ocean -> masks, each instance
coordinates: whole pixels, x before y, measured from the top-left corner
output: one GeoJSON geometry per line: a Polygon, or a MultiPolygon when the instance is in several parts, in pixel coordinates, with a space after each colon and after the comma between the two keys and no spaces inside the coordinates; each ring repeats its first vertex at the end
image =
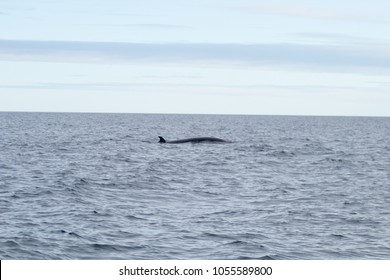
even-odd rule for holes
{"type": "Polygon", "coordinates": [[[54,113],[14,113],[2,112],[0,116],[0,259],[247,259],[390,259],[390,118],[200,115],[54,113]],[[207,143],[159,144],[158,135],[168,140],[202,136],[224,138],[228,143],[207,143]]]}

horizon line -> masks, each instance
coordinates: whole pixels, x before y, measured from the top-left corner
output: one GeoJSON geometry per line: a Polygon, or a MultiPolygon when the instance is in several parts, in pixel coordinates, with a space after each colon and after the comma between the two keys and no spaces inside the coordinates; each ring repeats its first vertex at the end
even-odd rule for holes
{"type": "Polygon", "coordinates": [[[252,116],[275,117],[337,117],[344,118],[342,117],[351,118],[390,118],[390,115],[331,115],[333,114],[325,115],[321,114],[317,115],[313,114],[269,114],[247,113],[195,113],[161,112],[115,112],[109,111],[105,112],[101,111],[36,111],[0,110],[0,114],[3,113],[19,113],[56,114],[117,114],[152,115],[201,115],[208,116],[206,115],[215,116],[252,116]]]}

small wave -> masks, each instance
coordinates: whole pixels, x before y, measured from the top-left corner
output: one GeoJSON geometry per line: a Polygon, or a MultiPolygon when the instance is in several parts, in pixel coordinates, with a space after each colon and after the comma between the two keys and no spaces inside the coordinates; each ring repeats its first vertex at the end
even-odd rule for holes
{"type": "Polygon", "coordinates": [[[229,210],[224,210],[211,213],[209,214],[212,215],[231,215],[239,213],[237,211],[228,209],[229,210]]]}
{"type": "Polygon", "coordinates": [[[206,232],[206,233],[201,234],[207,237],[209,237],[217,239],[222,239],[220,240],[227,239],[231,239],[229,240],[236,239],[232,236],[223,234],[219,234],[206,232]]]}
{"type": "Polygon", "coordinates": [[[234,150],[240,152],[246,152],[250,151],[251,153],[262,152],[270,151],[272,148],[272,146],[265,144],[260,144],[262,145],[256,144],[251,144],[253,145],[245,146],[236,147],[234,150]]]}
{"type": "Polygon", "coordinates": [[[345,206],[353,205],[357,205],[362,204],[356,201],[344,201],[343,204],[345,206]]]}
{"type": "Polygon", "coordinates": [[[0,169],[5,169],[9,170],[13,169],[11,166],[3,164],[0,164],[0,169]]]}
{"type": "Polygon", "coordinates": [[[284,151],[286,150],[282,150],[278,151],[275,151],[267,153],[268,156],[277,157],[277,158],[284,157],[294,157],[296,154],[294,152],[284,151]]]}
{"type": "Polygon", "coordinates": [[[86,180],[87,179],[81,178],[78,180],[78,184],[79,183],[83,185],[90,183],[86,180]]]}
{"type": "Polygon", "coordinates": [[[145,248],[145,247],[146,246],[142,245],[129,246],[119,245],[103,244],[97,243],[93,243],[95,244],[91,244],[92,248],[99,250],[110,251],[115,251],[120,252],[132,250],[141,250],[145,248]]]}
{"type": "Polygon", "coordinates": [[[210,196],[208,195],[216,196],[220,195],[220,193],[208,191],[199,190],[195,190],[192,192],[196,193],[200,193],[199,194],[210,196]]]}
{"type": "Polygon", "coordinates": [[[13,248],[20,247],[20,244],[15,241],[11,240],[6,240],[8,241],[2,242],[0,244],[2,244],[2,247],[9,247],[13,248]]]}
{"type": "Polygon", "coordinates": [[[223,245],[247,245],[248,243],[248,242],[237,240],[230,242],[223,245]]]}
{"type": "Polygon", "coordinates": [[[206,166],[224,166],[228,164],[227,162],[219,161],[207,161],[209,162],[205,162],[201,165],[206,166]]]}
{"type": "Polygon", "coordinates": [[[336,158],[332,158],[328,157],[324,159],[324,160],[328,162],[341,163],[346,161],[344,159],[336,158]]]}
{"type": "Polygon", "coordinates": [[[263,260],[275,260],[275,258],[271,256],[267,255],[261,257],[258,259],[263,260]]]}
{"type": "Polygon", "coordinates": [[[332,234],[329,236],[340,239],[345,238],[347,237],[341,234],[332,234]]]}
{"type": "Polygon", "coordinates": [[[274,257],[268,255],[264,255],[264,256],[257,257],[247,256],[238,256],[237,259],[240,260],[275,260],[275,258],[272,258],[274,257]]]}
{"type": "Polygon", "coordinates": [[[259,244],[258,244],[251,242],[240,240],[234,240],[234,241],[224,244],[224,246],[245,246],[252,249],[262,249],[266,248],[266,246],[259,244]]]}
{"type": "Polygon", "coordinates": [[[124,217],[130,220],[147,220],[145,218],[141,218],[133,215],[127,215],[124,217]]]}

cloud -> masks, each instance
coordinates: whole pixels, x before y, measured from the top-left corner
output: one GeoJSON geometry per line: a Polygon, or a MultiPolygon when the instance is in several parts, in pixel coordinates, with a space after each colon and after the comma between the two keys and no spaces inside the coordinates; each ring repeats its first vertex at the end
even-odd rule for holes
{"type": "Polygon", "coordinates": [[[289,3],[285,1],[269,1],[253,2],[251,1],[246,3],[244,2],[233,8],[242,10],[249,12],[260,13],[264,15],[281,16],[287,16],[305,18],[324,20],[355,21],[367,21],[379,23],[387,23],[389,22],[388,18],[389,14],[382,6],[375,6],[374,4],[364,5],[354,5],[347,7],[339,4],[335,5],[331,3],[319,5],[318,3],[289,3]]]}
{"type": "Polygon", "coordinates": [[[324,33],[304,32],[299,32],[295,33],[290,34],[298,37],[312,39],[323,40],[327,40],[337,42],[358,42],[362,43],[372,41],[376,40],[375,39],[367,37],[361,37],[344,34],[338,33],[324,33]]]}
{"type": "Polygon", "coordinates": [[[111,92],[164,92],[168,93],[179,92],[195,92],[198,94],[208,94],[236,96],[264,94],[280,95],[303,94],[311,94],[318,93],[332,96],[342,94],[346,96],[369,92],[379,94],[387,94],[389,89],[389,83],[380,83],[380,82],[363,85],[346,85],[318,84],[314,85],[300,84],[233,84],[201,83],[156,82],[152,83],[138,82],[93,82],[76,83],[74,82],[44,82],[44,83],[10,84],[0,84],[0,89],[15,90],[39,90],[39,92],[46,90],[52,92],[53,90],[66,91],[88,91],[111,92]]]}
{"type": "Polygon", "coordinates": [[[191,27],[183,25],[167,24],[149,23],[147,24],[123,24],[112,25],[110,26],[126,27],[133,28],[156,29],[167,29],[171,30],[186,29],[191,29],[191,27]]]}
{"type": "Polygon", "coordinates": [[[50,90],[101,90],[103,91],[115,89],[125,89],[133,85],[132,84],[126,83],[117,83],[119,82],[113,83],[102,82],[92,83],[73,83],[69,82],[67,83],[51,82],[49,83],[44,83],[22,84],[6,84],[0,85],[0,89],[26,89],[31,90],[29,89],[50,90]]]}
{"type": "Polygon", "coordinates": [[[265,67],[297,67],[310,70],[359,72],[373,69],[390,71],[390,48],[386,46],[379,46],[364,45],[360,46],[340,45],[296,44],[220,44],[198,43],[175,43],[157,44],[135,43],[91,42],[32,41],[0,40],[0,60],[67,62],[80,63],[111,63],[115,64],[138,63],[150,63],[157,64],[161,63],[176,64],[202,63],[204,65],[212,66],[219,63],[226,64],[233,66],[237,64],[265,67]]]}

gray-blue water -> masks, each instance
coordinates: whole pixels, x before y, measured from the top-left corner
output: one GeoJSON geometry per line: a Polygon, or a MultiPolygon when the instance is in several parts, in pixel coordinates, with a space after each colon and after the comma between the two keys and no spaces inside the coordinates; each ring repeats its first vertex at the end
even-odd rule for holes
{"type": "Polygon", "coordinates": [[[0,259],[390,259],[390,118],[298,117],[114,114],[0,113],[0,259]],[[228,139],[233,143],[158,144],[158,134],[169,140],[201,136],[210,136],[228,139]]]}

